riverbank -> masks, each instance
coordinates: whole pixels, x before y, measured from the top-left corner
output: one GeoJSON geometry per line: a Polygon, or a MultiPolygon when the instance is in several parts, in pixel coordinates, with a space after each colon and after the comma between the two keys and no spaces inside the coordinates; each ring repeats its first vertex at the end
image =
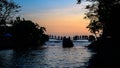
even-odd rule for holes
{"type": "Polygon", "coordinates": [[[113,44],[113,39],[103,39],[103,40],[95,42],[89,46],[91,47],[90,48],[94,50],[96,52],[95,56],[94,54],[93,56],[89,62],[90,63],[88,67],[86,68],[120,68],[119,61],[119,56],[120,58],[119,54],[119,50],[118,52],[119,48],[117,46],[119,45],[117,44],[118,45],[113,44]]]}

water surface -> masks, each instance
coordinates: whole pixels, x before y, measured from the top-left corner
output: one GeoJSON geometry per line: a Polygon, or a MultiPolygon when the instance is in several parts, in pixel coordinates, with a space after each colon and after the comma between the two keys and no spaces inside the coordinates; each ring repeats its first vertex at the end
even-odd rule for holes
{"type": "Polygon", "coordinates": [[[92,54],[86,47],[79,45],[74,46],[76,47],[70,48],[62,48],[62,46],[58,46],[56,45],[54,46],[45,46],[45,48],[43,49],[32,50],[26,51],[20,51],[8,50],[4,50],[0,51],[0,68],[85,68],[88,64],[88,62],[90,58],[92,55],[92,54]]]}

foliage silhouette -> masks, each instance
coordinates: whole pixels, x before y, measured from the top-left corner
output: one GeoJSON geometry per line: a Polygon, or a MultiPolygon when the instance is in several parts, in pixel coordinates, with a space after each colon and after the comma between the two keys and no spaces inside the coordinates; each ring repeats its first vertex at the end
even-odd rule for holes
{"type": "Polygon", "coordinates": [[[90,35],[88,40],[91,42],[94,42],[95,41],[95,37],[92,35],[90,35]]]}
{"type": "MultiPolygon", "coordinates": [[[[103,36],[102,34],[103,38],[112,37],[113,34],[111,34],[115,32],[112,30],[115,30],[111,27],[114,26],[112,25],[117,26],[116,24],[113,24],[114,22],[119,21],[117,16],[119,16],[119,10],[118,10],[120,7],[119,0],[111,0],[113,1],[107,0],[88,0],[86,1],[91,1],[94,3],[92,5],[88,5],[87,8],[88,10],[89,8],[89,12],[87,13],[87,17],[89,17],[91,21],[92,20],[94,19],[91,19],[91,17],[94,17],[95,21],[97,18],[98,20],[103,26],[103,36]]],[[[80,0],[79,1],[80,3],[80,0]]]]}
{"type": "Polygon", "coordinates": [[[17,17],[15,21],[12,21],[10,22],[12,26],[2,26],[1,25],[0,30],[1,28],[0,33],[1,31],[0,36],[0,40],[3,42],[0,42],[0,45],[4,45],[4,47],[0,46],[0,47],[4,49],[5,48],[21,49],[38,48],[36,47],[44,45],[45,42],[49,40],[48,34],[47,36],[45,33],[46,30],[45,27],[41,27],[36,23],[33,22],[29,20],[24,20],[26,19],[21,20],[20,17],[17,17]],[[10,41],[8,45],[6,42],[8,41],[10,41]]]}
{"type": "Polygon", "coordinates": [[[11,33],[11,27],[8,27],[7,24],[11,22],[8,21],[11,20],[16,13],[19,12],[19,8],[22,7],[18,5],[11,0],[0,0],[0,39],[1,37],[0,42],[1,40],[0,44],[3,46],[0,48],[6,48],[6,47],[10,48],[11,43],[12,45],[12,40],[10,37],[8,40],[8,37],[4,37],[5,34],[7,34],[11,33]]]}
{"type": "MultiPolygon", "coordinates": [[[[95,3],[91,5],[94,7],[97,7],[97,9],[92,10],[92,11],[95,11],[92,13],[96,14],[96,15],[95,19],[97,17],[98,20],[96,21],[98,21],[102,24],[103,30],[102,36],[100,40],[99,38],[99,40],[94,42],[91,44],[90,45],[91,48],[95,50],[97,54],[94,56],[93,57],[91,61],[90,59],[90,66],[89,64],[88,68],[119,68],[120,66],[118,62],[118,60],[120,56],[117,54],[119,54],[118,51],[119,53],[119,48],[118,43],[116,46],[116,42],[117,43],[119,42],[114,40],[116,40],[117,37],[118,39],[119,34],[117,30],[118,30],[119,24],[118,25],[120,12],[119,8],[120,10],[120,5],[119,0],[87,0],[92,2],[95,3]]],[[[90,12],[91,10],[89,10],[90,12]]]]}
{"type": "MultiPolygon", "coordinates": [[[[18,5],[11,0],[0,0],[0,22],[2,20],[6,20],[4,21],[9,20],[12,18],[13,18],[13,17],[16,13],[20,11],[19,8],[22,7],[18,5]]],[[[6,24],[8,22],[4,23],[0,23],[2,24],[6,24]]]]}
{"type": "Polygon", "coordinates": [[[25,44],[27,48],[28,46],[32,47],[30,46],[31,44],[33,48],[34,46],[32,45],[37,45],[41,46],[47,41],[48,41],[49,38],[47,37],[49,36],[43,33],[47,30],[43,27],[41,27],[37,24],[36,24],[33,22],[29,20],[20,20],[19,16],[14,23],[12,28],[13,30],[12,31],[14,38],[14,39],[17,45],[18,44],[23,45],[23,48],[25,44]]]}
{"type": "Polygon", "coordinates": [[[102,30],[102,28],[103,28],[101,23],[97,21],[94,20],[91,22],[90,23],[87,27],[91,33],[93,33],[95,36],[97,41],[98,36],[97,38],[97,34],[100,34],[102,30]]]}

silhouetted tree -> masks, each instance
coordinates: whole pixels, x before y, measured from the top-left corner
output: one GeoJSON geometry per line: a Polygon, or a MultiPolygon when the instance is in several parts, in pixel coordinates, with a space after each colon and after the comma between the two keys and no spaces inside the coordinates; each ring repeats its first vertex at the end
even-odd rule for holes
{"type": "Polygon", "coordinates": [[[88,40],[91,42],[95,41],[95,37],[93,35],[89,35],[88,40]]]}
{"type": "Polygon", "coordinates": [[[99,20],[98,10],[99,10],[98,6],[98,2],[93,2],[93,4],[89,5],[86,6],[86,9],[88,9],[88,12],[84,14],[86,15],[85,18],[86,20],[87,18],[90,19],[90,23],[87,27],[91,33],[95,34],[96,39],[97,41],[97,36],[101,33],[103,29],[103,25],[99,20]]]}
{"type": "Polygon", "coordinates": [[[82,38],[80,34],[79,39],[83,39],[82,38]]]}
{"type": "Polygon", "coordinates": [[[41,45],[42,46],[47,40],[48,42],[49,36],[43,33],[47,30],[43,27],[41,27],[37,24],[36,24],[33,22],[29,20],[20,20],[20,18],[16,18],[18,19],[14,22],[12,29],[13,28],[12,32],[15,40],[17,45],[18,43],[20,46],[20,44],[24,46],[24,45],[28,45],[25,47],[29,47],[31,44],[32,46],[36,44],[36,46],[38,42],[40,46],[41,45]]]}
{"type": "Polygon", "coordinates": [[[97,34],[100,34],[102,30],[102,26],[100,22],[94,20],[91,22],[90,23],[87,27],[91,33],[93,33],[95,36],[97,41],[97,34]]]}
{"type": "Polygon", "coordinates": [[[64,39],[62,38],[64,37],[60,36],[60,40],[64,39]]]}
{"type": "Polygon", "coordinates": [[[78,37],[77,35],[73,37],[73,40],[78,40],[79,39],[79,35],[78,37]]]}
{"type": "Polygon", "coordinates": [[[41,34],[38,40],[40,45],[41,45],[41,46],[45,44],[45,42],[49,40],[49,36],[43,33],[44,34],[41,34]]]}
{"type": "Polygon", "coordinates": [[[11,22],[9,21],[8,20],[10,20],[10,18],[12,18],[16,13],[19,12],[19,8],[21,7],[12,1],[12,0],[0,0],[0,35],[2,36],[0,38],[3,37],[3,35],[10,32],[10,27],[8,25],[5,24],[12,23],[12,19],[11,22]],[[6,21],[7,20],[7,21],[6,21]]]}
{"type": "MultiPolygon", "coordinates": [[[[113,23],[119,21],[119,18],[116,16],[119,16],[120,12],[118,9],[120,9],[120,5],[119,0],[89,0],[87,1],[91,1],[94,3],[90,6],[89,4],[88,9],[91,9],[89,10],[90,14],[90,16],[88,12],[87,16],[89,17],[93,16],[91,17],[95,16],[94,20],[96,18],[97,18],[99,22],[103,25],[103,33],[102,38],[111,38],[115,36],[113,36],[114,34],[112,33],[117,33],[113,30],[117,30],[117,28],[113,28],[114,25],[114,27],[119,25],[117,23],[115,24],[113,23]]],[[[79,0],[78,0],[79,2],[81,1],[79,0]]]]}
{"type": "Polygon", "coordinates": [[[82,35],[82,39],[85,39],[85,37],[86,36],[82,35]]]}
{"type": "Polygon", "coordinates": [[[55,34],[54,39],[57,39],[57,36],[55,34]]]}
{"type": "MultiPolygon", "coordinates": [[[[120,66],[118,62],[120,61],[118,60],[120,56],[118,55],[119,51],[119,45],[114,45],[119,42],[117,41],[116,40],[117,37],[119,40],[119,34],[117,30],[118,30],[120,18],[119,19],[120,13],[120,0],[89,0],[87,1],[91,1],[95,3],[95,4],[96,5],[92,4],[93,7],[97,7],[97,11],[95,8],[93,11],[94,14],[97,13],[96,16],[98,20],[103,26],[103,31],[102,38],[99,40],[91,44],[91,45],[95,50],[98,53],[92,58],[94,59],[90,61],[92,61],[90,66],[87,68],[119,68],[120,66]]],[[[90,9],[89,11],[91,11],[90,9]]]]}
{"type": "Polygon", "coordinates": [[[60,36],[59,35],[57,39],[60,40],[60,36]]]}
{"type": "MultiPolygon", "coordinates": [[[[14,13],[15,15],[18,11],[19,13],[19,8],[21,7],[14,2],[12,1],[14,0],[0,0],[0,22],[2,20],[6,20],[4,21],[8,20],[14,16],[14,13]]],[[[5,23],[1,22],[4,24],[7,24],[5,23]]]]}

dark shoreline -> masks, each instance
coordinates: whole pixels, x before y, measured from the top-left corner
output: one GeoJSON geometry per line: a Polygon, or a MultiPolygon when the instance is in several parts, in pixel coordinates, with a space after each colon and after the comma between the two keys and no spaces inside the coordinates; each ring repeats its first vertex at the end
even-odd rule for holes
{"type": "Polygon", "coordinates": [[[86,68],[120,68],[119,61],[120,56],[119,55],[118,49],[115,45],[114,47],[115,43],[113,46],[113,39],[102,39],[102,40],[94,42],[91,44],[90,44],[88,48],[95,52],[96,52],[96,54],[92,56],[90,60],[89,61],[89,66],[86,68]]]}

